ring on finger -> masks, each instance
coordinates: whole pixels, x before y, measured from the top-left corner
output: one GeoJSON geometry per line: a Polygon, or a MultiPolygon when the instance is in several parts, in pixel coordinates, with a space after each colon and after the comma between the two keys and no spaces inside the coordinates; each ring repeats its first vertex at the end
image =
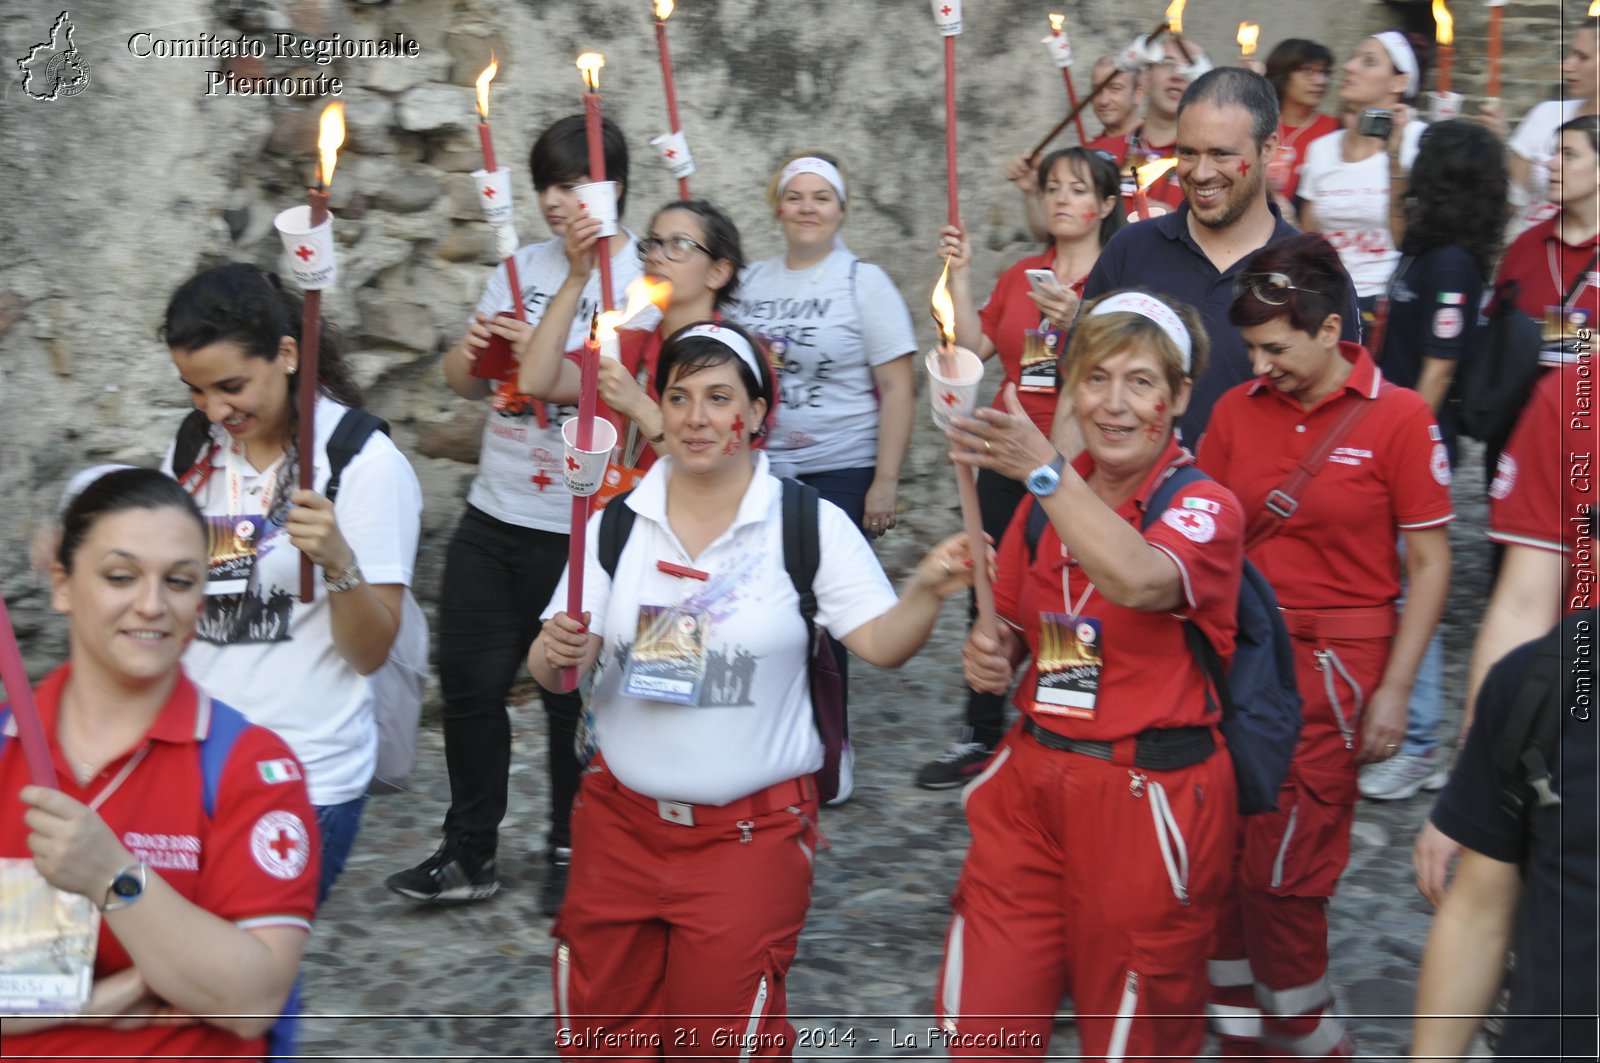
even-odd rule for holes
{"type": "Polygon", "coordinates": [[[984,440],[985,453],[992,452],[992,442],[988,440],[984,440]]]}

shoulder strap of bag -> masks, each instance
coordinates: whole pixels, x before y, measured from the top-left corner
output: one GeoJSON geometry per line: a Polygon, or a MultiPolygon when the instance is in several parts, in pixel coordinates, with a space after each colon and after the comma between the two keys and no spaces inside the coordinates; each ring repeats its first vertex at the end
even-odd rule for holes
{"type": "Polygon", "coordinates": [[[820,494],[815,488],[791,478],[783,478],[782,482],[782,533],[785,569],[799,597],[799,610],[806,623],[809,636],[813,631],[817,606],[813,584],[820,560],[819,513],[820,494]]]}
{"type": "Polygon", "coordinates": [[[1375,308],[1371,342],[1367,345],[1375,362],[1382,358],[1383,345],[1393,304],[1394,294],[1404,275],[1415,260],[1415,256],[1405,256],[1391,277],[1383,292],[1379,297],[1375,308]]]}
{"type": "Polygon", "coordinates": [[[1600,249],[1597,249],[1590,257],[1583,269],[1579,271],[1564,295],[1562,301],[1562,306],[1570,309],[1570,304],[1576,294],[1586,283],[1587,275],[1594,269],[1596,262],[1600,260],[1600,249]]]}
{"type": "Polygon", "coordinates": [[[330,502],[336,499],[343,470],[364,446],[368,438],[375,432],[390,434],[390,427],[386,421],[363,409],[351,407],[341,418],[330,437],[325,449],[329,461],[330,475],[323,494],[330,502]]]}
{"type": "Polygon", "coordinates": [[[1563,689],[1561,659],[1563,625],[1559,625],[1543,637],[1528,669],[1521,678],[1518,695],[1493,753],[1493,761],[1500,780],[1500,805],[1513,818],[1521,819],[1533,804],[1544,806],[1559,804],[1560,800],[1551,787],[1548,756],[1554,749],[1561,722],[1561,694],[1563,689]]]}
{"type": "Polygon", "coordinates": [[[203,790],[202,794],[203,808],[208,819],[214,817],[217,797],[223,773],[236,742],[250,725],[248,721],[240,712],[202,693],[200,697],[208,704],[209,721],[207,735],[200,743],[200,752],[203,790]]]}
{"type": "Polygon", "coordinates": [[[632,490],[622,493],[613,498],[602,511],[597,544],[598,560],[607,575],[614,578],[617,564],[632,528],[636,514],[625,502],[632,490]]]}
{"type": "Polygon", "coordinates": [[[210,424],[203,411],[194,408],[181,422],[176,434],[170,469],[171,475],[182,483],[186,483],[194,473],[198,463],[208,456],[210,440],[210,424]]]}
{"type": "Polygon", "coordinates": [[[1286,478],[1266,496],[1263,508],[1247,526],[1245,549],[1247,553],[1276,534],[1298,509],[1300,498],[1312,480],[1321,470],[1334,450],[1348,434],[1375,406],[1375,400],[1366,396],[1354,396],[1342,414],[1318,440],[1286,478]]]}

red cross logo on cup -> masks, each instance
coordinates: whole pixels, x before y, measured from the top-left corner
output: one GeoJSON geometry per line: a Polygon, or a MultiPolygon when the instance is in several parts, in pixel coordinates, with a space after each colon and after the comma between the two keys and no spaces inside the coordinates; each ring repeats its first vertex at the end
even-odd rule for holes
{"type": "Polygon", "coordinates": [[[294,250],[294,255],[304,262],[308,261],[316,255],[315,249],[305,245],[300,245],[294,250]]]}
{"type": "Polygon", "coordinates": [[[664,151],[664,156],[669,160],[674,159],[677,153],[676,153],[675,149],[669,148],[664,151]]]}
{"type": "Polygon", "coordinates": [[[581,468],[580,463],[574,458],[569,455],[566,459],[566,465],[569,471],[576,472],[581,468]]]}
{"type": "Polygon", "coordinates": [[[946,392],[941,397],[941,401],[948,406],[954,408],[960,404],[960,399],[954,392],[946,392]]]}
{"type": "Polygon", "coordinates": [[[486,198],[493,199],[497,193],[496,189],[490,186],[484,188],[483,193],[486,198]]]}
{"type": "Polygon", "coordinates": [[[950,16],[952,12],[952,9],[948,4],[940,9],[940,13],[946,17],[950,16]]]}

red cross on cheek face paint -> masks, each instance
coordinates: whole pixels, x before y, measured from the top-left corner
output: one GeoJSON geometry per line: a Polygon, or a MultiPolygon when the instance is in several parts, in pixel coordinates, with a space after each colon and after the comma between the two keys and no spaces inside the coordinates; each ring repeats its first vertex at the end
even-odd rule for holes
{"type": "Polygon", "coordinates": [[[1247,175],[1252,166],[1250,162],[1241,159],[1238,164],[1237,171],[1241,176],[1247,175]]]}

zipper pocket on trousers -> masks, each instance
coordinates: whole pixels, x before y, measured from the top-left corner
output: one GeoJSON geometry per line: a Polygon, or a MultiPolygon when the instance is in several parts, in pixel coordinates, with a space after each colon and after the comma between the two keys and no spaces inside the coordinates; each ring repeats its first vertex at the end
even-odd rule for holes
{"type": "Polygon", "coordinates": [[[1284,834],[1274,860],[1271,883],[1271,888],[1281,888],[1287,851],[1294,835],[1297,822],[1299,806],[1298,800],[1295,807],[1291,809],[1284,834]]]}
{"type": "Polygon", "coordinates": [[[1106,1057],[1107,1063],[1122,1063],[1137,1006],[1139,992],[1140,974],[1131,968],[1127,972],[1124,990],[1120,1001],[1117,1015],[1112,1030],[1106,1057]]]}
{"type": "Polygon", "coordinates": [[[759,981],[755,998],[749,1017],[742,1043],[743,1047],[740,1057],[741,1061],[749,1060],[753,1047],[759,1043],[757,1037],[764,1014],[769,991],[767,975],[763,974],[759,981]]]}
{"type": "Polygon", "coordinates": [[[558,1035],[570,1030],[570,946],[563,941],[556,949],[555,995],[556,1015],[556,1026],[558,1035]]]}

